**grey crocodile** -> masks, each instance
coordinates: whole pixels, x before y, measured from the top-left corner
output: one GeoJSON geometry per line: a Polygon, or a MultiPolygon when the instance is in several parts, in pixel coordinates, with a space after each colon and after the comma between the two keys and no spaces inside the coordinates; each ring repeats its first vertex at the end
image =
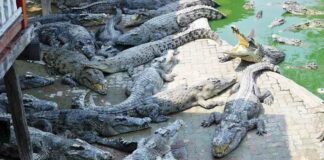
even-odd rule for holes
{"type": "MultiPolygon", "coordinates": [[[[42,111],[46,111],[57,110],[58,108],[57,103],[50,101],[39,99],[31,95],[25,94],[23,96],[23,102],[24,108],[26,113],[33,113],[42,111]]],[[[0,94],[0,113],[10,113],[10,111],[8,101],[6,94],[0,94]]]]}
{"type": "Polygon", "coordinates": [[[264,70],[278,71],[278,67],[272,64],[265,62],[250,65],[244,72],[240,83],[233,87],[233,92],[237,92],[231,95],[225,105],[224,111],[223,113],[215,112],[210,115],[209,119],[202,122],[202,127],[208,127],[215,123],[218,124],[212,142],[212,155],[218,158],[225,156],[237,148],[249,130],[257,128],[257,134],[262,135],[266,133],[264,121],[258,117],[262,106],[261,102],[265,103],[269,105],[273,102],[273,98],[271,92],[267,91],[261,92],[255,82],[256,74],[264,70]]]}
{"type": "Polygon", "coordinates": [[[94,68],[98,69],[106,73],[114,73],[128,70],[143,64],[147,63],[157,57],[162,56],[166,54],[167,50],[176,48],[186,43],[190,42],[194,40],[206,38],[212,39],[216,41],[220,44],[221,42],[218,35],[214,32],[208,29],[189,29],[176,35],[172,35],[164,38],[160,40],[140,45],[123,51],[113,57],[100,61],[93,62],[88,64],[87,67],[94,68]]]}
{"type": "Polygon", "coordinates": [[[179,11],[173,12],[156,17],[144,23],[140,26],[127,32],[120,36],[116,42],[117,44],[126,45],[138,45],[149,42],[158,40],[163,38],[167,36],[178,32],[189,26],[189,24],[196,20],[200,18],[216,19],[220,19],[225,16],[217,10],[211,7],[207,6],[198,5],[184,9],[179,11]]]}
{"type": "Polygon", "coordinates": [[[116,25],[121,21],[122,17],[122,11],[120,9],[116,9],[116,15],[107,21],[106,25],[100,29],[99,30],[97,33],[97,39],[103,42],[113,41],[112,42],[114,43],[121,34],[122,34],[121,31],[120,31],[116,29],[116,25]]]}
{"type": "Polygon", "coordinates": [[[294,15],[324,15],[324,12],[322,11],[317,10],[313,9],[307,8],[303,6],[296,1],[285,1],[282,6],[282,7],[285,11],[294,15]]]}
{"type": "Polygon", "coordinates": [[[273,41],[284,44],[292,45],[296,46],[300,46],[302,43],[302,41],[298,39],[292,39],[280,36],[276,34],[273,34],[272,37],[273,41]]]}
{"type": "Polygon", "coordinates": [[[267,26],[270,28],[271,28],[284,24],[286,22],[284,18],[276,18],[267,26]]]}
{"type": "Polygon", "coordinates": [[[194,106],[200,106],[204,108],[210,109],[223,103],[219,101],[206,101],[209,99],[217,95],[221,92],[228,88],[235,83],[235,78],[226,78],[221,79],[217,78],[208,78],[196,84],[190,85],[185,84],[169,90],[165,90],[158,93],[152,96],[146,97],[142,102],[140,101],[131,105],[119,107],[110,108],[104,107],[93,109],[101,113],[108,113],[114,115],[127,115],[133,117],[150,117],[153,122],[163,122],[168,120],[167,114],[168,115],[180,112],[190,108],[194,106]]]}
{"type": "Polygon", "coordinates": [[[84,55],[79,53],[75,51],[72,51],[60,48],[51,47],[43,45],[41,47],[42,54],[44,55],[44,60],[47,64],[48,67],[53,69],[60,73],[65,75],[69,74],[72,78],[80,84],[85,86],[101,94],[106,94],[108,91],[107,81],[105,79],[103,74],[100,70],[89,68],[85,68],[85,64],[89,63],[89,61],[84,55]]]}
{"type": "MultiPolygon", "coordinates": [[[[54,83],[54,79],[52,78],[45,77],[31,73],[32,72],[27,72],[25,75],[19,76],[20,86],[22,90],[30,89],[35,88],[43,87],[45,86],[52,85],[54,83]]],[[[6,92],[5,91],[5,86],[3,81],[1,79],[0,82],[0,93],[6,92]]]]}
{"type": "Polygon", "coordinates": [[[175,159],[173,155],[171,150],[171,146],[174,142],[176,138],[177,134],[180,129],[184,124],[183,120],[178,120],[173,123],[169,125],[166,127],[157,129],[154,133],[154,134],[147,138],[145,138],[139,141],[137,148],[132,154],[124,158],[124,160],[144,160],[148,159],[152,160],[155,159],[168,160],[175,159]]]}
{"type": "Polygon", "coordinates": [[[95,45],[95,38],[89,33],[87,29],[81,26],[72,24],[67,22],[58,22],[56,23],[51,23],[42,25],[38,28],[36,32],[37,32],[39,41],[43,43],[44,44],[55,47],[65,48],[71,50],[75,50],[83,54],[89,58],[93,57],[94,56],[96,52],[95,45]]]}
{"type": "MultiPolygon", "coordinates": [[[[109,152],[96,147],[89,144],[79,139],[68,139],[61,136],[58,136],[48,132],[44,132],[35,128],[29,127],[29,131],[33,150],[33,159],[36,160],[59,159],[80,160],[80,159],[95,160],[110,160],[114,159],[113,155],[109,152]]],[[[9,142],[1,144],[0,147],[0,155],[12,158],[19,158],[18,148],[16,144],[16,140],[13,127],[12,126],[10,132],[11,138],[10,136],[9,142]]]]}
{"type": "Polygon", "coordinates": [[[238,44],[232,48],[228,49],[224,47],[224,51],[225,55],[220,57],[219,58],[220,62],[224,62],[230,60],[231,58],[235,58],[238,57],[245,61],[252,62],[258,62],[267,61],[276,64],[280,62],[284,59],[285,55],[283,52],[273,47],[265,45],[258,44],[254,41],[253,34],[254,31],[252,30],[251,34],[248,36],[243,35],[236,26],[231,26],[231,28],[236,37],[237,41],[238,39],[238,44]]]}
{"type": "Polygon", "coordinates": [[[316,70],[320,67],[319,66],[316,62],[311,62],[304,65],[296,66],[289,66],[291,65],[286,66],[286,68],[291,69],[303,69],[312,70],[316,70]]]}
{"type": "Polygon", "coordinates": [[[324,20],[322,19],[315,19],[313,20],[312,20],[298,24],[293,25],[287,28],[287,30],[292,31],[299,31],[304,29],[317,28],[324,28],[324,20]]]}

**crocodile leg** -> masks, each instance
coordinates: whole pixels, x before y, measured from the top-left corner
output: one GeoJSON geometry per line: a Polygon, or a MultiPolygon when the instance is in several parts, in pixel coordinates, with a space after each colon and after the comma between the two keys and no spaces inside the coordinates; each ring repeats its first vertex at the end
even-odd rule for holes
{"type": "Polygon", "coordinates": [[[321,140],[319,141],[322,142],[324,141],[324,130],[319,137],[317,139],[321,140]]]}
{"type": "Polygon", "coordinates": [[[71,74],[67,74],[63,76],[61,82],[62,84],[67,85],[71,87],[76,87],[77,86],[77,82],[73,79],[71,74]]]}
{"type": "Polygon", "coordinates": [[[261,91],[260,90],[258,87],[255,87],[254,91],[256,96],[260,99],[260,101],[268,105],[271,105],[273,103],[274,99],[272,93],[268,90],[265,89],[261,91]]]}
{"type": "Polygon", "coordinates": [[[218,112],[214,112],[212,113],[211,113],[208,119],[209,120],[204,120],[201,124],[202,127],[208,127],[212,125],[213,123],[218,124],[221,122],[223,115],[222,113],[218,112]]]}
{"type": "Polygon", "coordinates": [[[208,100],[210,101],[205,100],[202,96],[197,95],[196,100],[197,98],[197,105],[201,106],[202,108],[209,109],[215,108],[216,106],[220,106],[224,104],[224,102],[222,101],[218,101],[208,100]]]}
{"type": "Polygon", "coordinates": [[[163,70],[159,69],[157,69],[158,72],[163,80],[167,82],[172,82],[173,81],[175,76],[177,75],[175,74],[166,74],[163,70]]]}
{"type": "Polygon", "coordinates": [[[235,85],[231,88],[230,92],[230,96],[231,95],[235,93],[239,90],[240,86],[240,83],[238,83],[234,84],[235,85]]]}
{"type": "Polygon", "coordinates": [[[264,120],[263,120],[259,118],[254,118],[250,120],[249,120],[247,124],[248,129],[250,130],[254,128],[258,129],[257,130],[257,133],[256,134],[260,136],[261,136],[267,133],[265,129],[265,125],[264,120]]]}
{"type": "Polygon", "coordinates": [[[219,62],[223,63],[231,60],[232,59],[234,58],[232,57],[228,54],[223,54],[223,55],[218,57],[219,61],[219,62]]]}
{"type": "Polygon", "coordinates": [[[136,111],[142,116],[147,117],[147,114],[152,120],[152,122],[157,123],[164,122],[168,121],[169,117],[164,115],[161,115],[161,113],[159,109],[159,105],[155,103],[151,103],[153,104],[147,104],[142,107],[144,108],[140,108],[136,111]]]}

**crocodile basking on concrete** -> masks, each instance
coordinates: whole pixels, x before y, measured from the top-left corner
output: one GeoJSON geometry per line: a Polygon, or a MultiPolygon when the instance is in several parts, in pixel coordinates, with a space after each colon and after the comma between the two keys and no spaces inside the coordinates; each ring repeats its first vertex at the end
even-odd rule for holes
{"type": "Polygon", "coordinates": [[[152,96],[147,97],[142,101],[138,101],[131,105],[124,106],[112,108],[102,107],[93,109],[101,113],[108,113],[114,115],[127,115],[133,117],[150,117],[153,122],[163,122],[168,120],[167,114],[168,115],[180,112],[190,108],[194,106],[200,106],[204,108],[209,109],[222,104],[222,102],[214,101],[206,101],[209,99],[217,95],[235,83],[235,78],[209,78],[192,85],[181,85],[172,89],[159,92],[152,96]]]}
{"type": "MultiPolygon", "coordinates": [[[[19,76],[19,80],[21,89],[24,90],[29,89],[42,87],[50,85],[54,83],[54,79],[53,78],[49,78],[38,75],[28,72],[25,75],[19,76]]],[[[5,91],[5,86],[3,81],[1,79],[0,82],[0,93],[6,92],[5,91]]]]}
{"type": "Polygon", "coordinates": [[[313,9],[310,9],[303,6],[296,1],[292,1],[288,0],[290,1],[285,1],[282,6],[282,7],[285,11],[294,15],[324,15],[324,12],[322,11],[317,10],[313,9]]]}
{"type": "Polygon", "coordinates": [[[292,39],[284,37],[282,37],[276,34],[273,34],[272,37],[273,41],[280,43],[285,44],[296,46],[300,46],[302,43],[302,41],[298,39],[292,39]]]}
{"type": "Polygon", "coordinates": [[[48,67],[53,69],[60,73],[61,74],[65,75],[69,74],[72,78],[80,84],[85,86],[101,94],[106,94],[108,90],[107,86],[107,82],[102,72],[99,70],[85,67],[85,64],[89,63],[89,60],[84,55],[79,53],[76,51],[72,51],[60,48],[51,47],[43,45],[42,44],[41,49],[41,50],[44,56],[44,60],[47,64],[48,67]]]}
{"type": "Polygon", "coordinates": [[[233,87],[233,91],[237,93],[232,94],[229,98],[225,105],[224,111],[223,113],[215,112],[210,115],[209,119],[202,122],[202,127],[208,127],[215,123],[218,124],[215,133],[212,143],[212,155],[218,158],[225,156],[237,148],[242,140],[246,136],[248,131],[252,129],[257,128],[257,134],[262,135],[266,133],[264,121],[258,117],[262,106],[261,102],[265,103],[269,105],[273,103],[273,98],[271,92],[267,91],[261,92],[258,87],[255,81],[256,75],[260,72],[264,70],[278,71],[278,67],[274,65],[267,62],[263,62],[255,64],[248,67],[244,72],[240,83],[233,87]]]}
{"type": "Polygon", "coordinates": [[[231,28],[236,37],[237,41],[238,39],[238,44],[233,48],[229,49],[229,51],[226,47],[223,52],[225,53],[225,55],[221,57],[219,57],[220,61],[223,62],[230,60],[231,58],[235,58],[238,57],[245,61],[252,62],[256,62],[267,61],[271,63],[276,64],[280,62],[284,59],[285,55],[283,52],[273,47],[264,45],[258,44],[254,41],[253,35],[253,29],[250,35],[246,37],[246,36],[242,34],[236,26],[231,26],[231,28]]]}
{"type": "Polygon", "coordinates": [[[324,28],[324,19],[316,19],[312,20],[298,24],[293,25],[287,28],[286,30],[293,31],[299,31],[304,29],[319,28],[324,28]]]}
{"type": "Polygon", "coordinates": [[[173,123],[165,127],[157,129],[154,133],[154,134],[147,138],[144,138],[138,142],[137,148],[136,150],[132,152],[132,154],[124,158],[124,160],[171,160],[175,159],[172,153],[171,146],[174,142],[180,129],[184,124],[183,120],[178,120],[173,123]]]}
{"type": "Polygon", "coordinates": [[[217,10],[212,7],[200,5],[190,7],[182,10],[173,12],[156,17],[129,31],[120,36],[116,42],[117,44],[126,45],[138,45],[157,40],[161,39],[167,36],[178,32],[186,28],[194,21],[200,18],[216,19],[220,19],[225,16],[217,10]]]}
{"type": "Polygon", "coordinates": [[[67,22],[59,22],[55,23],[51,23],[42,25],[38,28],[36,32],[37,32],[39,41],[43,43],[44,44],[55,47],[64,48],[77,51],[83,54],[89,58],[93,57],[94,56],[96,52],[95,45],[95,38],[89,33],[87,29],[81,26],[72,24],[67,22]]]}
{"type": "Polygon", "coordinates": [[[167,52],[167,50],[174,49],[189,42],[200,39],[208,38],[217,41],[219,45],[221,42],[217,33],[214,32],[209,29],[199,28],[201,29],[189,29],[185,31],[178,34],[169,36],[157,41],[152,42],[133,47],[129,49],[123,51],[113,57],[105,59],[102,61],[97,61],[89,63],[87,66],[93,68],[99,69],[106,73],[113,73],[130,70],[140,65],[147,63],[157,57],[164,56],[167,52]]]}

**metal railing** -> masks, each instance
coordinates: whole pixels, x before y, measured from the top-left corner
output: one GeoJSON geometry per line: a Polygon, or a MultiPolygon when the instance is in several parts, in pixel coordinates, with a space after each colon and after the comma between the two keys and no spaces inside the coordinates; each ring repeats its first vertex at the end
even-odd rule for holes
{"type": "Polygon", "coordinates": [[[0,38],[4,33],[16,20],[22,13],[22,9],[17,7],[16,0],[0,0],[0,38]]]}

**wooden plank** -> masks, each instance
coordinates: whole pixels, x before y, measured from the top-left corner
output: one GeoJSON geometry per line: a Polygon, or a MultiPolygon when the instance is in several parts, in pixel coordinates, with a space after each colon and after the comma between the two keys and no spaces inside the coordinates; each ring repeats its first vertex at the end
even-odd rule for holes
{"type": "MultiPolygon", "coordinates": [[[[0,37],[0,53],[4,50],[17,34],[22,28],[22,27],[21,23],[23,18],[22,17],[21,15],[14,23],[10,28],[8,28],[7,32],[3,32],[5,33],[0,37]]],[[[0,54],[0,60],[1,62],[1,57],[4,55],[0,54]]]]}
{"type": "Polygon", "coordinates": [[[51,0],[41,0],[42,10],[42,15],[45,16],[51,14],[52,10],[51,12],[51,0]]]}
{"type": "Polygon", "coordinates": [[[17,19],[21,16],[22,12],[21,8],[17,9],[9,18],[10,19],[6,19],[6,21],[4,25],[2,27],[1,25],[0,32],[0,36],[1,38],[3,34],[4,35],[5,32],[8,31],[9,28],[15,23],[17,19]]]}
{"type": "Polygon", "coordinates": [[[4,77],[5,86],[6,86],[7,95],[10,107],[15,134],[17,140],[19,155],[21,160],[32,160],[32,152],[33,154],[31,142],[24,110],[23,106],[21,89],[20,86],[14,67],[12,66],[9,70],[4,77]]]}
{"type": "Polygon", "coordinates": [[[26,0],[17,0],[16,3],[17,1],[17,6],[22,9],[23,17],[23,28],[27,28],[28,24],[27,26],[28,20],[27,11],[26,4],[26,0]]]}

